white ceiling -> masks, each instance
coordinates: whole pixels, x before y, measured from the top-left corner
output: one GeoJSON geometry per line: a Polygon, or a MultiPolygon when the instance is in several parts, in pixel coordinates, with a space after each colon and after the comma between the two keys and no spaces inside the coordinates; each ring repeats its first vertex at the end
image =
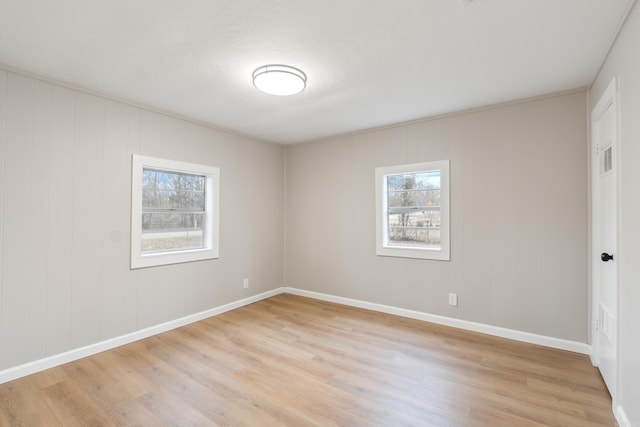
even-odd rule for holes
{"type": "Polygon", "coordinates": [[[202,0],[0,0],[0,64],[80,88],[164,111],[253,137],[285,144],[311,140],[480,106],[586,86],[593,80],[632,0],[202,0]],[[309,77],[306,91],[292,97],[277,97],[260,93],[252,86],[251,73],[256,67],[270,63],[284,63],[303,69],[309,77]]]}

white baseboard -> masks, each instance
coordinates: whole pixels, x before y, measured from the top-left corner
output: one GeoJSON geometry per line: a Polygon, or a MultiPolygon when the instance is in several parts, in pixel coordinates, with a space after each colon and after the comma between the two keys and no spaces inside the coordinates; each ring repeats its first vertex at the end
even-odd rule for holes
{"type": "Polygon", "coordinates": [[[471,331],[553,348],[570,351],[587,355],[591,353],[591,346],[585,343],[578,342],[551,337],[520,331],[447,317],[374,303],[309,291],[289,287],[285,287],[284,292],[317,299],[371,310],[429,322],[471,331]]]}
{"type": "MultiPolygon", "coordinates": [[[[0,371],[0,384],[8,382],[38,372],[155,335],[254,303],[282,293],[288,293],[395,315],[487,334],[534,344],[585,354],[590,354],[590,346],[586,344],[483,324],[405,309],[288,287],[282,287],[264,293],[157,325],[90,345],[20,365],[0,371]]],[[[626,420],[623,408],[619,407],[616,416],[621,426],[625,426],[619,419],[626,420]]]]}
{"type": "Polygon", "coordinates": [[[124,335],[48,357],[30,362],[0,371],[0,384],[7,382],[38,372],[76,360],[130,343],[195,322],[242,307],[279,294],[283,293],[284,288],[278,288],[273,290],[197,313],[147,328],[124,335]]]}
{"type": "Polygon", "coordinates": [[[620,427],[633,427],[633,426],[627,416],[622,406],[617,406],[615,409],[614,414],[617,422],[620,427]]]}

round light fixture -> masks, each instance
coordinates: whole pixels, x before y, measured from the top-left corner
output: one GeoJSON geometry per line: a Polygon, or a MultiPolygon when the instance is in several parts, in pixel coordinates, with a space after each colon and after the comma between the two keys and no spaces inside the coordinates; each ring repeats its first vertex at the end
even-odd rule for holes
{"type": "Polygon", "coordinates": [[[297,68],[285,65],[274,64],[258,67],[253,73],[253,83],[256,88],[261,91],[269,94],[281,96],[293,95],[299,93],[305,89],[307,77],[305,73],[297,68]]]}

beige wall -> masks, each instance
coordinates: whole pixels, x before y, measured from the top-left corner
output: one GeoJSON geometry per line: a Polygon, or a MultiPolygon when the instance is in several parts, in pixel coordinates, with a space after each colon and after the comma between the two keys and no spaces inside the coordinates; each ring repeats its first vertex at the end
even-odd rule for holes
{"type": "Polygon", "coordinates": [[[640,7],[637,2],[593,85],[589,93],[590,106],[594,106],[613,77],[617,75],[619,86],[619,99],[620,137],[618,146],[619,152],[619,228],[618,232],[619,304],[619,376],[618,404],[625,412],[632,426],[640,425],[640,342],[639,330],[640,322],[640,222],[640,54],[640,7]]]}
{"type": "Polygon", "coordinates": [[[581,342],[587,342],[588,313],[587,258],[587,178],[586,93],[582,91],[540,99],[308,144],[288,147],[286,153],[287,196],[286,253],[286,285],[293,287],[581,342]],[[436,160],[451,160],[451,262],[381,257],[375,254],[374,168],[380,166],[436,160]],[[448,292],[459,293],[459,308],[448,306],[448,292]]]}
{"type": "Polygon", "coordinates": [[[227,134],[181,120],[0,70],[0,370],[121,335],[280,287],[283,282],[283,251],[284,155],[282,148],[227,134]],[[221,230],[220,259],[131,271],[129,267],[131,157],[135,153],[221,167],[221,230]],[[250,278],[250,289],[242,289],[242,278],[250,278]]]}

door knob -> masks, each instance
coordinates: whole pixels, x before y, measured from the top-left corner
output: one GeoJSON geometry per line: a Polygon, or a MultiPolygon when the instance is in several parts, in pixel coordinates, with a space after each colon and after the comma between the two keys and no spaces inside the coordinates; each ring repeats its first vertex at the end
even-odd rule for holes
{"type": "Polygon", "coordinates": [[[613,255],[603,252],[601,255],[601,259],[603,262],[607,262],[614,259],[613,255]]]}

